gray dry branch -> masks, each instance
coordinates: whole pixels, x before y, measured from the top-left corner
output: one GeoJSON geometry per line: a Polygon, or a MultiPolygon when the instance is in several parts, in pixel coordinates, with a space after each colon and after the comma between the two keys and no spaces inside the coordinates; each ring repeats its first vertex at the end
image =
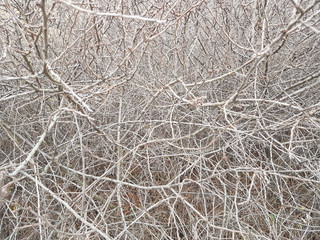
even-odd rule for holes
{"type": "Polygon", "coordinates": [[[265,239],[320,239],[320,51],[320,2],[316,0],[197,0],[142,1],[94,0],[86,1],[52,0],[22,1],[0,0],[0,239],[196,239],[265,239]]]}

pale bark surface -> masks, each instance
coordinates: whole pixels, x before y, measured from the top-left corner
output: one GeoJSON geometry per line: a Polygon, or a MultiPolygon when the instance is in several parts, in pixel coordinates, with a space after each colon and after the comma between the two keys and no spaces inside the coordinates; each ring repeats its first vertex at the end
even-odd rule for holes
{"type": "Polygon", "coordinates": [[[316,0],[171,0],[167,1],[115,0],[44,0],[28,1],[0,0],[0,239],[242,239],[320,239],[320,2],[316,0]]]}

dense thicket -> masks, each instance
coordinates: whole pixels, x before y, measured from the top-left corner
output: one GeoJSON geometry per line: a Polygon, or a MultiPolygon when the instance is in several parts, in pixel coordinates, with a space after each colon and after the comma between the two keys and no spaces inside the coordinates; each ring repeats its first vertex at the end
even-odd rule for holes
{"type": "Polygon", "coordinates": [[[320,27],[320,4],[318,0],[198,0],[143,1],[99,0],[77,1],[57,0],[26,1],[0,0],[0,143],[0,239],[243,239],[320,239],[320,27]]]}

